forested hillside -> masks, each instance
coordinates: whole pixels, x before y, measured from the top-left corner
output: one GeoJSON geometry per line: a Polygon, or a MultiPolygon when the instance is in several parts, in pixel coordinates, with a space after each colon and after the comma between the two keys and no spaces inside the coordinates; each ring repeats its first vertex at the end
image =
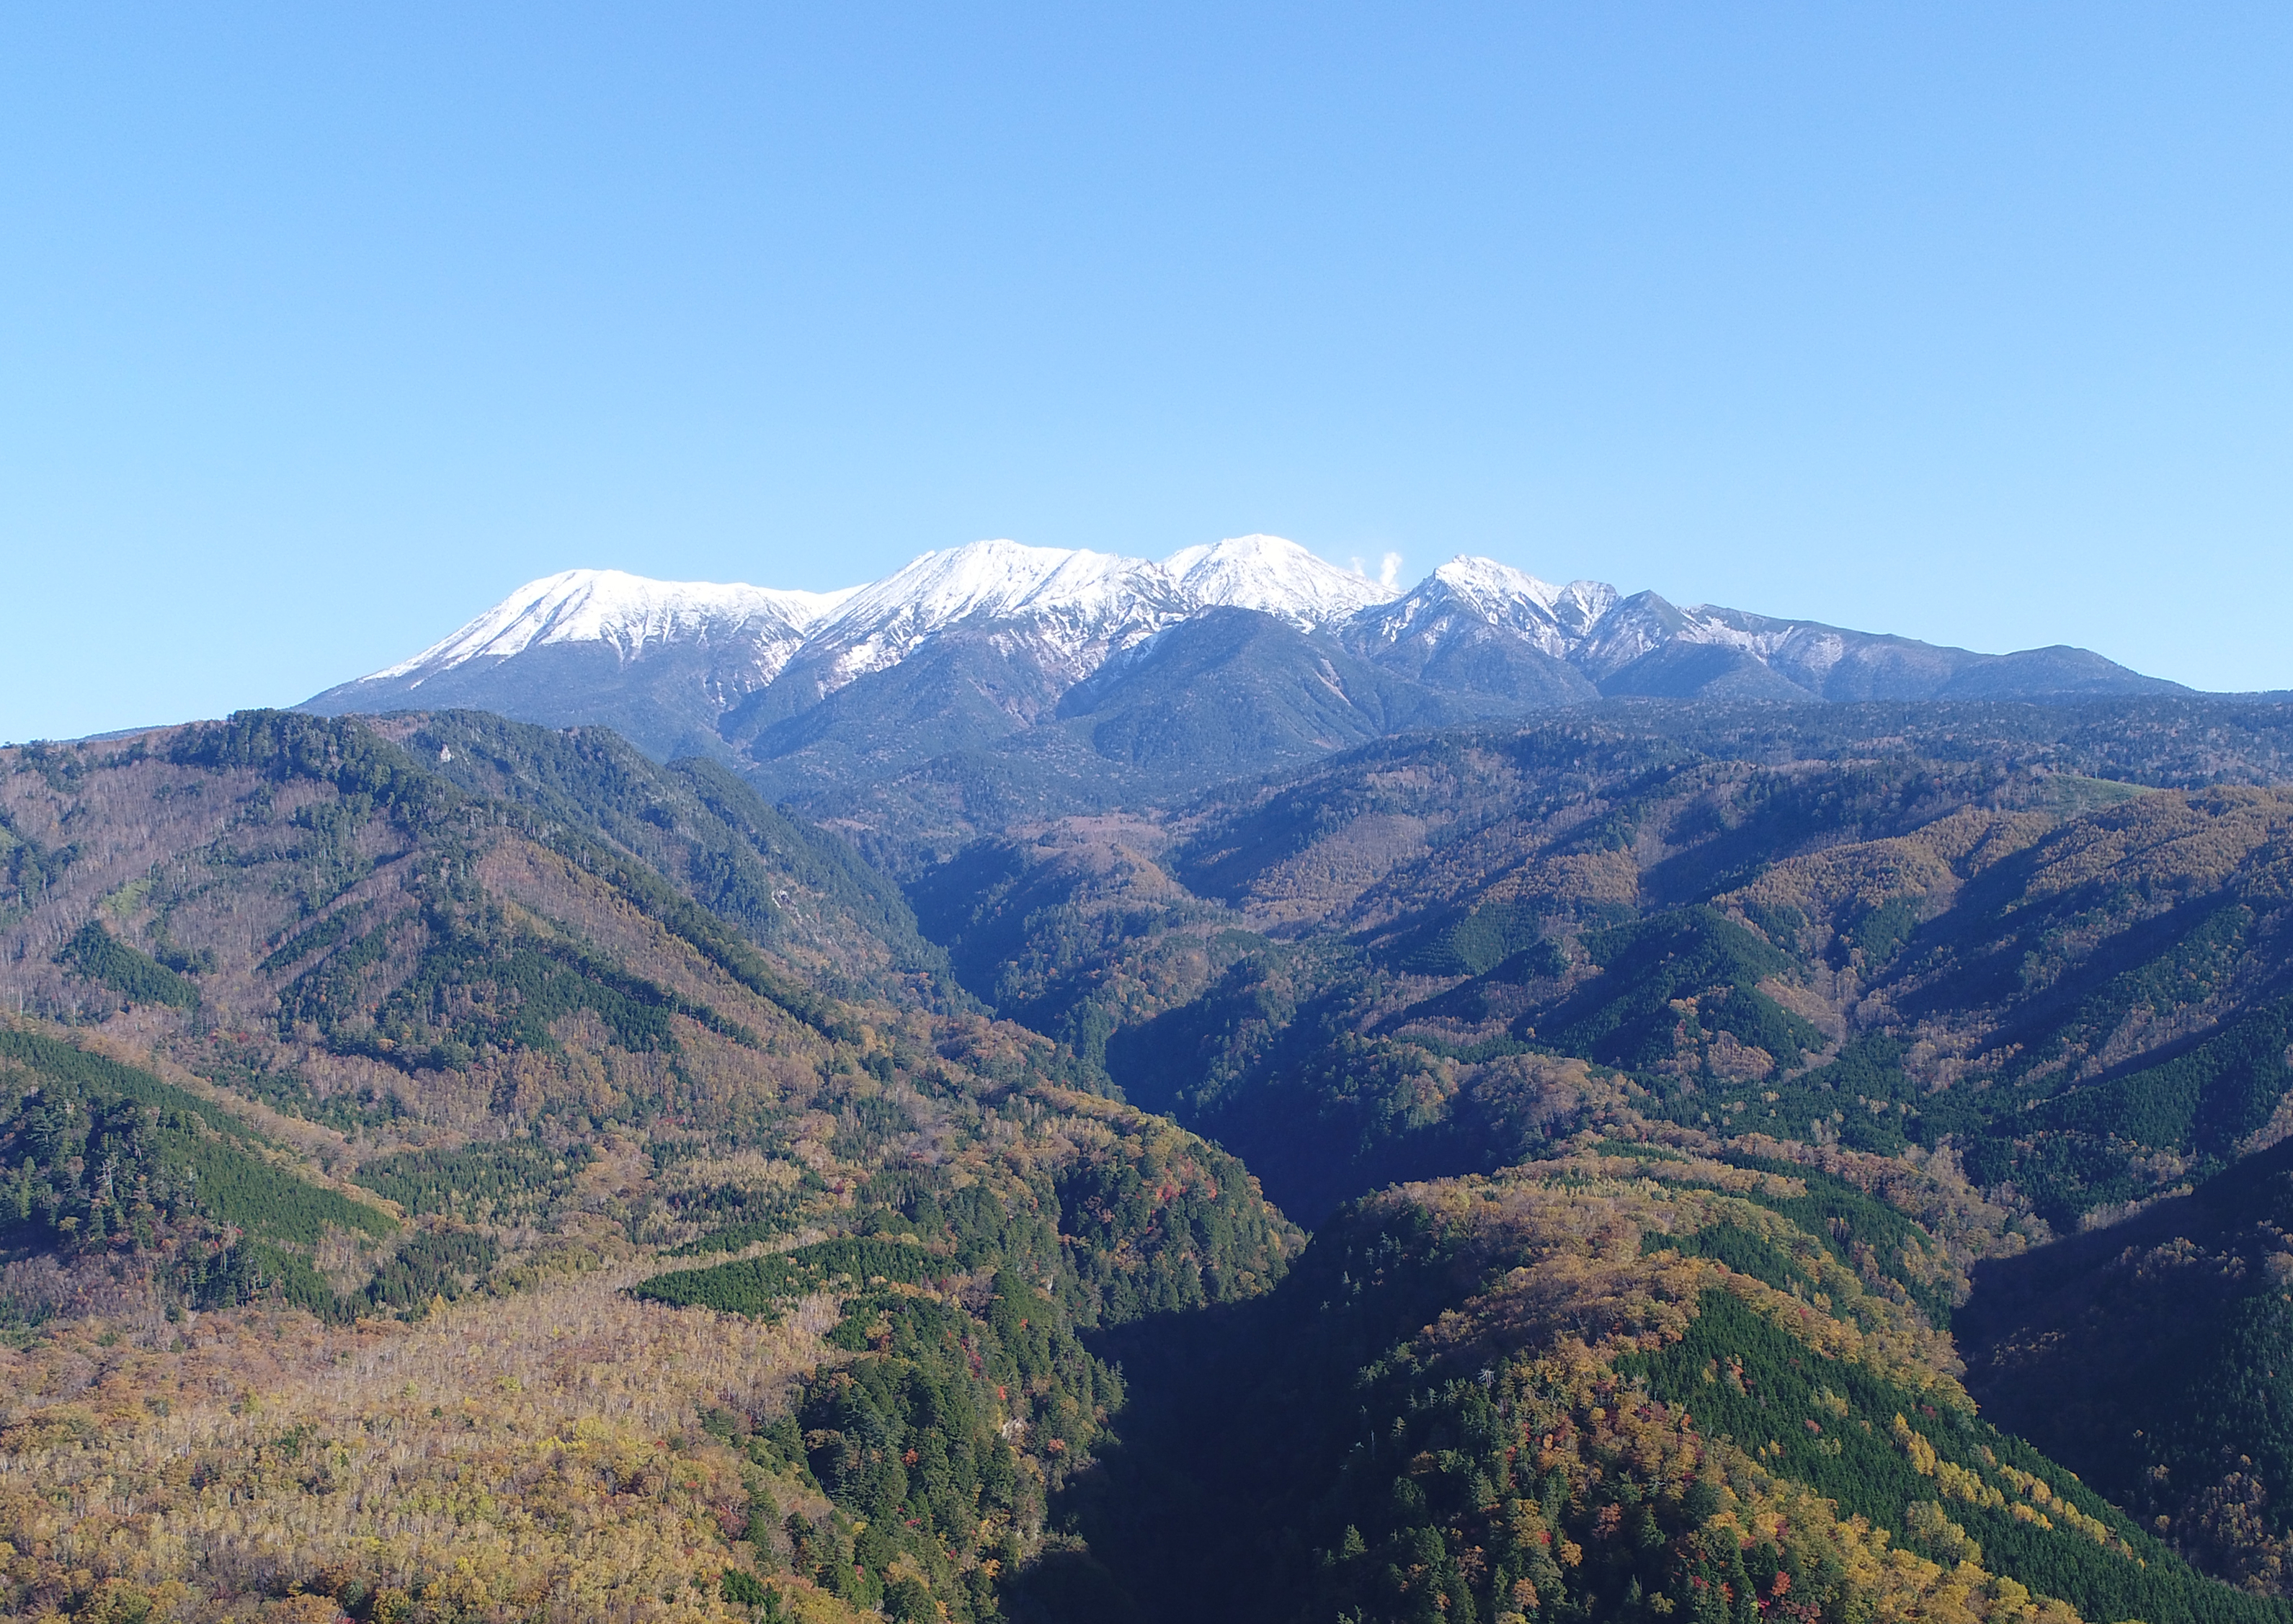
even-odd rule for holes
{"type": "Polygon", "coordinates": [[[2222,1571],[2257,1588],[2283,1592],[2293,1527],[2282,1486],[2293,1478],[2293,1407],[2287,1395],[2293,1371],[2293,1143],[2281,1143],[2119,1224],[1978,1268],[1974,1296],[1954,1324],[1969,1362],[1968,1385],[1998,1422],[2079,1463],[2096,1487],[2222,1571]]]}
{"type": "Polygon", "coordinates": [[[1983,1420],[1956,1378],[1951,1348],[1893,1271],[1905,1268],[1951,1290],[1955,1242],[1999,1243],[2001,1217],[1950,1177],[1851,1152],[1829,1152],[1821,1169],[1674,1133],[1670,1141],[1596,1142],[1498,1176],[1405,1185],[1349,1209],[1322,1231],[1289,1278],[1141,1383],[1139,1448],[1114,1466],[1153,1515],[1111,1514],[1103,1547],[1169,1612],[1219,1619],[1819,1618],[2266,1620],[2283,1609],[2205,1580],[2059,1464],[1983,1420]],[[1909,1222],[1878,1191],[1930,1208],[1933,1230],[1909,1222]]]}
{"type": "MultiPolygon", "coordinates": [[[[2293,806],[2281,791],[2282,711],[2151,707],[2103,710],[2041,727],[2012,708],[1685,712],[1384,741],[1283,780],[1227,789],[1180,811],[1061,820],[968,848],[910,885],[920,918],[977,995],[1095,1060],[1133,1103],[1168,1112],[1242,1156],[1286,1211],[1312,1226],[1391,1183],[1487,1172],[1559,1154],[1616,1108],[1701,1135],[1947,1161],[2033,1240],[2110,1223],[2277,1143],[2290,1121],[2293,806]]],[[[2205,1443],[2143,1444],[2141,1472],[2167,1458],[2204,1487],[2137,1491],[2120,1444],[2143,1421],[2116,1398],[2086,1405],[2084,1428],[2041,1434],[2151,1517],[2216,1570],[2273,1591],[2282,1581],[2274,1504],[2288,1468],[2226,1442],[2273,1437],[2284,1388],[2219,1382],[2229,1331],[2209,1345],[2205,1443]]],[[[2147,1265],[2111,1303],[2171,1343],[2176,1299],[2147,1265]]],[[[1929,1284],[1928,1319],[1947,1325],[1956,1293],[1929,1284]]],[[[2052,1414],[2059,1383],[2037,1375],[2022,1390],[2052,1414]]],[[[2094,1347],[2082,1380],[2118,1363],[2111,1341],[2094,1347]]]]}
{"type": "Polygon", "coordinates": [[[1585,1619],[2282,1621],[2284,1200],[2293,828],[2276,711],[2162,700],[2038,718],[2012,707],[1647,710],[1393,739],[1192,801],[1024,818],[927,864],[928,829],[815,826],[708,761],[656,765],[602,729],[548,731],[468,712],[327,721],[271,712],[117,739],[0,752],[0,1612],[97,1619],[1204,1619],[1570,1624],[1585,1619]],[[895,885],[845,835],[909,865],[895,885]]]}
{"type": "MultiPolygon", "coordinates": [[[[1812,760],[1797,752],[1837,739],[1770,741],[1784,764],[1754,764],[1746,739],[1641,737],[1573,725],[1378,746],[1288,782],[1212,800],[1179,817],[1071,820],[968,850],[910,887],[921,917],[977,995],[1099,1062],[1135,1102],[1170,1111],[1236,1150],[1301,1218],[1393,1179],[1515,1161],[1568,1122],[1535,1081],[1544,1055],[1573,1055],[1626,1072],[1657,1113],[1691,1124],[1871,1148],[1954,1143],[1982,1184],[2005,1188],[2058,1229],[2143,1199],[2266,1140],[2284,1094],[2285,868],[2293,802],[2241,781],[2180,788],[2059,771],[2004,735],[1968,759],[1812,760]]],[[[2155,780],[2265,778],[2268,752],[2202,764],[2170,732],[2140,764],[2155,780]]]]}
{"type": "Polygon", "coordinates": [[[1298,1246],[1239,1165],[1179,1128],[1072,1087],[1081,1072],[1040,1037],[962,1010],[936,1014],[903,905],[846,853],[699,773],[660,780],[612,746],[442,721],[417,755],[361,725],[262,714],[121,743],[12,753],[0,788],[17,869],[0,1050],[0,1178],[12,1196],[4,1291],[12,1376],[0,1509],[11,1611],[132,1617],[725,1616],[1001,1616],[1039,1585],[1089,1589],[1097,1573],[1054,1505],[1105,1445],[1123,1385],[1083,1333],[1260,1292],[1298,1246]],[[450,751],[519,784],[514,796],[462,788],[424,764],[450,751]],[[907,1000],[865,998],[871,977],[907,1000]]]}
{"type": "Polygon", "coordinates": [[[476,795],[523,804],[592,835],[657,871],[754,940],[802,967],[815,984],[902,1000],[963,1002],[940,949],[922,938],[898,889],[832,833],[783,814],[720,763],[697,756],[658,766],[607,728],[548,731],[466,710],[394,718],[374,724],[378,735],[399,742],[448,781],[476,795]]]}
{"type": "MultiPolygon", "coordinates": [[[[2281,783],[2293,777],[2293,742],[2283,702],[2208,696],[2101,699],[2038,704],[1974,700],[1810,704],[1613,699],[1480,727],[1449,697],[1416,709],[1381,700],[1374,683],[1344,683],[1344,706],[1327,689],[1338,665],[1295,649],[1277,661],[1264,639],[1234,639],[1231,664],[1189,668],[1189,686],[1149,695],[1107,694],[1125,706],[1112,722],[1091,711],[993,743],[864,764],[842,752],[793,755],[752,771],[772,796],[847,834],[879,866],[907,881],[976,841],[1023,836],[1046,820],[1124,812],[1220,830],[1248,845],[1296,840],[1306,820],[1380,805],[1444,829],[1501,812],[1516,791],[1538,795],[1543,772],[1566,772],[1581,746],[1591,778],[1689,756],[1773,767],[1798,762],[1884,762],[2030,769],[2159,787],[2281,783]],[[1494,805],[1446,799],[1439,772],[1414,795],[1414,767],[1429,752],[1461,767],[1454,784],[1494,797],[1494,805]],[[1091,742],[1108,725],[1112,759],[1091,742]],[[1508,760],[1527,770],[1519,785],[1508,760]]],[[[903,701],[867,714],[887,748],[932,723],[903,701]]],[[[916,706],[931,714],[959,702],[951,687],[913,675],[916,706]]],[[[1108,677],[1080,687],[1063,709],[1096,704],[1108,677]]]]}

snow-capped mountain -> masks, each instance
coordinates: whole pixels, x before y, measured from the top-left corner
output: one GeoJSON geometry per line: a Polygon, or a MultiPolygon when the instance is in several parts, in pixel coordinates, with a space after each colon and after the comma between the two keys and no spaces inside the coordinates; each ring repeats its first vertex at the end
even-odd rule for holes
{"type": "Polygon", "coordinates": [[[1396,595],[1395,589],[1325,562],[1286,538],[1257,535],[1183,549],[1162,562],[1085,550],[1048,549],[997,538],[928,553],[879,581],[822,594],[735,584],[656,581],[612,570],[574,570],[530,583],[432,647],[360,681],[412,689],[475,661],[498,663],[548,644],[598,643],[628,663],[670,645],[745,642],[758,675],[767,683],[801,650],[821,671],[822,691],[898,663],[928,639],[958,626],[993,626],[1029,636],[1076,682],[1113,653],[1207,607],[1241,607],[1275,615],[1304,630],[1333,625],[1396,595]]]}
{"type": "Polygon", "coordinates": [[[440,642],[364,680],[401,683],[409,689],[473,661],[500,663],[536,647],[563,643],[598,643],[612,648],[624,662],[643,657],[648,649],[679,643],[741,643],[752,650],[760,678],[769,683],[814,626],[850,598],[857,588],[823,594],[728,584],[657,581],[612,570],[573,570],[530,583],[440,642]]]}
{"type": "Polygon", "coordinates": [[[1966,697],[2046,699],[2172,689],[2078,650],[1994,656],[1706,605],[1681,608],[1648,591],[1627,597],[1598,580],[1558,586],[1492,559],[1458,556],[1405,591],[1336,565],[1280,537],[1252,535],[1183,549],[1161,561],[989,539],[928,553],[876,582],[828,594],[652,580],[612,570],[574,570],[531,583],[414,658],[307,701],[321,713],[463,707],[562,725],[604,722],[660,756],[697,750],[762,764],[829,749],[842,763],[892,764],[986,749],[1042,726],[1094,730],[1092,747],[1179,752],[1218,707],[1164,705],[1155,684],[1216,688],[1233,667],[1236,695],[1276,695],[1290,681],[1315,685],[1314,723],[1299,736],[1317,749],[1357,735],[1617,696],[1796,700],[1966,697]],[[1332,702],[1356,719],[1333,723],[1332,702]]]}
{"type": "Polygon", "coordinates": [[[1461,624],[1484,625],[1510,634],[1554,658],[1565,658],[1582,643],[1589,628],[1617,602],[1616,589],[1603,583],[1582,580],[1560,587],[1495,561],[1461,555],[1438,567],[1425,581],[1359,619],[1361,639],[1373,648],[1395,645],[1414,637],[1443,637],[1461,624]]]}
{"type": "Polygon", "coordinates": [[[990,540],[925,554],[888,577],[853,592],[809,640],[804,654],[823,692],[900,662],[928,639],[960,625],[996,627],[1031,639],[1042,662],[1077,682],[1112,653],[1189,614],[1198,606],[1163,565],[1114,554],[1028,546],[1008,540],[990,540]]]}
{"type": "Polygon", "coordinates": [[[1333,625],[1398,595],[1396,589],[1323,561],[1296,543],[1274,536],[1254,535],[1180,550],[1165,560],[1163,566],[1194,605],[1243,608],[1272,614],[1308,631],[1333,625]]]}

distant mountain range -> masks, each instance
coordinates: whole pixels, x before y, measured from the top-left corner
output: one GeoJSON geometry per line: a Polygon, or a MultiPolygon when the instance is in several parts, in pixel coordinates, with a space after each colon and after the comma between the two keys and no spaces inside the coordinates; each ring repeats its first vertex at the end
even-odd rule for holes
{"type": "Polygon", "coordinates": [[[468,708],[551,726],[610,725],[659,762],[695,755],[725,761],[769,798],[854,832],[878,860],[905,868],[875,836],[938,851],[1017,821],[1195,794],[1219,781],[1286,769],[1381,737],[1628,699],[1783,702],[1957,699],[2055,702],[2186,693],[2082,650],[2058,646],[1997,656],[1711,606],[1683,607],[1591,580],[1557,586],[1488,559],[1457,557],[1406,589],[1332,564],[1287,539],[1250,535],[1155,561],[990,540],[927,554],[876,583],[828,594],[646,579],[615,571],[574,570],[530,584],[433,647],[391,668],[315,695],[302,708],[324,715],[468,708]]]}

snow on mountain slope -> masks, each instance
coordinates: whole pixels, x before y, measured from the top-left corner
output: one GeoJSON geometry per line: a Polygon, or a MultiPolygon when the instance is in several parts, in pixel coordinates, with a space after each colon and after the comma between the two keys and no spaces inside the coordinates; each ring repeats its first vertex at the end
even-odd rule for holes
{"type": "Polygon", "coordinates": [[[611,646],[625,662],[666,644],[750,640],[759,675],[767,682],[801,653],[829,688],[899,662],[927,639],[958,625],[987,625],[1028,642],[1037,656],[1076,680],[1106,657],[1206,606],[1236,605],[1277,614],[1302,626],[1327,626],[1396,594],[1282,538],[1255,535],[1185,550],[1167,564],[1099,552],[1030,546],[1000,538],[928,553],[879,581],[826,594],[724,584],[656,581],[617,570],[574,570],[530,583],[432,647],[363,680],[408,688],[474,661],[500,662],[548,644],[594,642],[611,646]]]}
{"type": "Polygon", "coordinates": [[[745,585],[657,581],[617,570],[574,570],[530,583],[443,640],[405,661],[372,675],[366,682],[401,682],[406,688],[475,660],[504,661],[535,647],[556,643],[600,642],[613,647],[624,661],[638,657],[651,644],[754,639],[765,679],[778,672],[812,629],[852,595],[851,590],[824,594],[760,588],[745,585]]]}
{"type": "Polygon", "coordinates": [[[1179,550],[1163,563],[1189,599],[1199,605],[1242,607],[1283,617],[1306,630],[1330,625],[1400,595],[1399,590],[1325,562],[1296,543],[1279,537],[1257,534],[1179,550]]]}
{"type": "Polygon", "coordinates": [[[1548,606],[1559,625],[1573,637],[1583,638],[1620,602],[1622,595],[1615,586],[1595,580],[1579,579],[1560,589],[1555,600],[1548,606]]]}
{"type": "Polygon", "coordinates": [[[1438,567],[1430,577],[1392,602],[1362,612],[1356,619],[1356,639],[1373,650],[1390,647],[1408,638],[1438,643],[1464,629],[1486,624],[1507,630],[1549,655],[1565,658],[1572,641],[1551,611],[1565,590],[1494,561],[1461,555],[1438,567]]]}
{"type": "Polygon", "coordinates": [[[1148,561],[1088,551],[1034,547],[1000,538],[927,553],[893,574],[859,590],[816,631],[804,652],[830,668],[823,677],[829,688],[899,662],[925,640],[960,623],[993,624],[1009,634],[1025,634],[1049,667],[1074,667],[1068,678],[1075,681],[1111,653],[1185,616],[1192,606],[1166,570],[1148,561]]]}
{"type": "Polygon", "coordinates": [[[1689,621],[1681,610],[1653,592],[1642,592],[1620,600],[1604,614],[1569,649],[1569,658],[1597,682],[1608,679],[1638,659],[1680,636],[1689,621]]]}
{"type": "Polygon", "coordinates": [[[1495,620],[1503,618],[1524,603],[1534,603],[1548,618],[1567,590],[1492,559],[1460,554],[1436,569],[1428,585],[1439,584],[1495,620]]]}
{"type": "Polygon", "coordinates": [[[1460,555],[1439,566],[1430,577],[1392,601],[1360,612],[1349,634],[1355,643],[1374,652],[1412,639],[1430,648],[1459,634],[1482,634],[1489,626],[1511,634],[1552,658],[1567,658],[1583,641],[1584,634],[1616,600],[1615,589],[1602,583],[1581,580],[1561,587],[1490,559],[1460,555]]]}

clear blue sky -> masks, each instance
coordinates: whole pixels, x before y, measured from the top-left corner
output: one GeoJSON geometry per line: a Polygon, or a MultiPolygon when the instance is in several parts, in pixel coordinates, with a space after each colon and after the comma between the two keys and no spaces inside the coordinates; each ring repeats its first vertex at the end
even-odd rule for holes
{"type": "Polygon", "coordinates": [[[1252,529],[1285,533],[1336,559],[1399,550],[1412,576],[1462,549],[1537,571],[1993,650],[2065,641],[2207,688],[2293,686],[2293,12],[2281,5],[1606,4],[1362,8],[116,4],[75,0],[0,10],[0,737],[59,736],[294,700],[428,643],[526,578],[577,565],[822,588],[877,575],[924,549],[988,536],[1150,553],[1252,529]]]}

